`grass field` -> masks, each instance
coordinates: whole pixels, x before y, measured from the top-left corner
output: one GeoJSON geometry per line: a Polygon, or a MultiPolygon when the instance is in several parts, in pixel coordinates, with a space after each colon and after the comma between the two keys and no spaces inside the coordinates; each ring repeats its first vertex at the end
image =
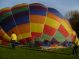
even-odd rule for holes
{"type": "MultiPolygon", "coordinates": [[[[72,51],[72,49],[70,48],[58,49],[54,49],[51,51],[40,51],[35,49],[21,48],[12,49],[8,48],[4,48],[0,47],[0,59],[79,59],[79,56],[75,56],[71,55],[72,51]]],[[[78,48],[78,50],[79,50],[79,49],[78,48]]],[[[78,52],[79,54],[79,51],[78,52]]]]}

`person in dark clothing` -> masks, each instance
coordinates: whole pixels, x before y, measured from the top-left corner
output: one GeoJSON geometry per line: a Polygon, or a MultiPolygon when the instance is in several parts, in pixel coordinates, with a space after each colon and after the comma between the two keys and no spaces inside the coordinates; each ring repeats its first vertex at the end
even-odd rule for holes
{"type": "Polygon", "coordinates": [[[15,48],[15,41],[13,40],[11,40],[11,48],[15,48]]]}
{"type": "Polygon", "coordinates": [[[78,55],[77,50],[79,45],[79,41],[77,37],[75,41],[74,40],[73,50],[72,54],[77,56],[78,55]]]}
{"type": "Polygon", "coordinates": [[[72,54],[77,56],[78,55],[77,51],[78,47],[79,46],[75,45],[73,47],[73,53],[72,54]]]}

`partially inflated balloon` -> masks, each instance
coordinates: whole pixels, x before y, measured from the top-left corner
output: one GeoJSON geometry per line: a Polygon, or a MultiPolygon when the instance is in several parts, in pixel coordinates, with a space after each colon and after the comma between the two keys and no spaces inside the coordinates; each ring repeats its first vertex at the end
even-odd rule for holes
{"type": "Polygon", "coordinates": [[[27,40],[29,39],[34,40],[38,38],[39,38],[39,40],[43,42],[43,41],[47,40],[52,41],[54,38],[57,42],[61,43],[65,41],[66,40],[71,42],[73,41],[72,37],[73,31],[70,25],[67,20],[66,21],[63,17],[56,9],[47,7],[41,4],[37,3],[32,3],[34,4],[19,4],[11,8],[5,8],[1,10],[0,11],[0,25],[6,33],[10,36],[11,36],[12,32],[15,32],[16,33],[18,37],[18,41],[21,41],[25,39],[27,40]]]}

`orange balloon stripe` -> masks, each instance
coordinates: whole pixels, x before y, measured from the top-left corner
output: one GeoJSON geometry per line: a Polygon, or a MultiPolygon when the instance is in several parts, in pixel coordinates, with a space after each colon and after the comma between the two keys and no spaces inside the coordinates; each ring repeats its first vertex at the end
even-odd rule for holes
{"type": "Polygon", "coordinates": [[[63,20],[62,19],[55,15],[49,12],[47,13],[47,17],[51,17],[49,18],[54,19],[59,22],[61,21],[59,20],[63,20]]]}
{"type": "Polygon", "coordinates": [[[3,36],[4,34],[2,30],[0,28],[0,36],[3,36]]]}
{"type": "Polygon", "coordinates": [[[12,28],[9,32],[7,32],[10,37],[12,33],[13,32],[17,34],[15,35],[19,35],[20,34],[17,28],[18,27],[16,27],[12,28]]]}
{"type": "Polygon", "coordinates": [[[22,24],[17,26],[17,27],[20,32],[20,34],[26,33],[30,32],[30,24],[29,23],[27,24],[22,24]]]}
{"type": "Polygon", "coordinates": [[[45,21],[46,16],[34,15],[30,15],[30,21],[33,23],[38,23],[43,24],[45,21]]]}

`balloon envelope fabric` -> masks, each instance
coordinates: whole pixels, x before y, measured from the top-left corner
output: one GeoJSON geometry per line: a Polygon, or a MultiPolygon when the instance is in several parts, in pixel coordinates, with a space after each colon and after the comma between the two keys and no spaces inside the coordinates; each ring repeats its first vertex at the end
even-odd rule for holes
{"type": "MultiPolygon", "coordinates": [[[[18,41],[22,43],[25,43],[29,41],[33,41],[37,40],[43,42],[51,42],[53,41],[57,43],[55,44],[59,44],[64,42],[65,41],[71,42],[73,41],[72,36],[73,38],[73,31],[70,25],[67,20],[64,19],[64,18],[56,9],[44,6],[43,4],[37,3],[30,4],[26,4],[22,3],[24,4],[19,4],[14,6],[11,8],[4,8],[0,10],[0,25],[2,28],[7,34],[7,35],[11,36],[12,32],[16,33],[18,37],[18,41]]],[[[76,35],[75,33],[74,37],[76,35]]]]}
{"type": "Polygon", "coordinates": [[[10,38],[4,30],[0,27],[0,45],[8,45],[10,40],[10,38]]]}

